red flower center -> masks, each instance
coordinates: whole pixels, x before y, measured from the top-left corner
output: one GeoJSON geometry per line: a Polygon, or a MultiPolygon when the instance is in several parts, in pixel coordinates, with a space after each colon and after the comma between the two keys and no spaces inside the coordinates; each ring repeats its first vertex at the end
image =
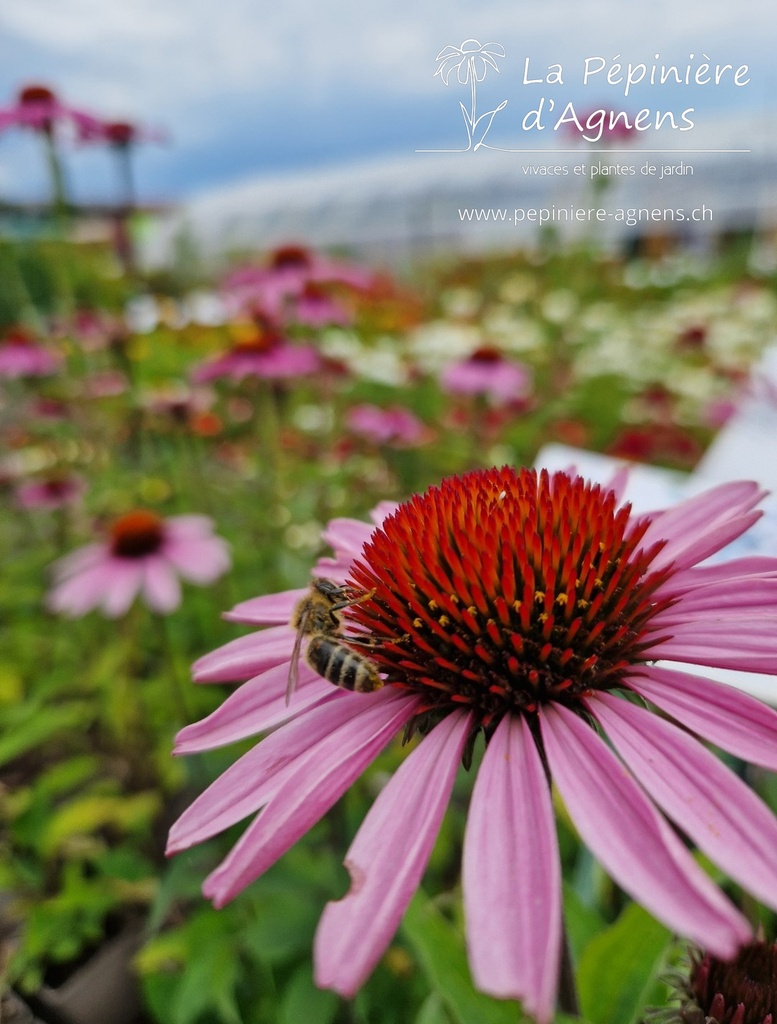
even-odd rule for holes
{"type": "Polygon", "coordinates": [[[426,711],[444,712],[468,704],[476,713],[480,725],[493,729],[506,712],[531,714],[549,700],[575,707],[592,690],[618,688],[626,671],[660,638],[651,634],[650,620],[668,601],[654,600],[655,589],[668,578],[670,570],[650,571],[650,563],[665,542],[661,541],[644,550],[639,546],[650,519],[632,520],[629,505],[617,508],[614,492],[566,475],[505,467],[454,477],[403,504],[375,530],[350,574],[355,591],[375,591],[371,598],[348,608],[346,616],[370,632],[377,643],[369,652],[389,682],[424,694],[426,711]]]}
{"type": "Polygon", "coordinates": [[[271,255],[270,264],[273,269],[278,269],[290,267],[294,267],[307,268],[311,263],[311,257],[309,251],[301,246],[290,245],[276,248],[271,255]]]}
{"type": "Polygon", "coordinates": [[[495,346],[485,346],[480,347],[473,352],[470,357],[470,361],[482,364],[494,364],[502,361],[504,357],[500,351],[495,346]]]}
{"type": "Polygon", "coordinates": [[[136,133],[136,129],[132,124],[124,122],[111,122],[104,126],[105,135],[108,141],[118,146],[126,146],[134,140],[136,133]]]}
{"type": "Polygon", "coordinates": [[[149,510],[137,509],[115,520],[110,529],[111,550],[114,555],[126,558],[139,558],[158,551],[164,539],[164,524],[162,518],[149,510]]]}
{"type": "Polygon", "coordinates": [[[21,90],[19,94],[19,102],[24,105],[41,104],[50,104],[55,102],[55,95],[52,90],[47,87],[39,85],[29,85],[21,90]]]}
{"type": "Polygon", "coordinates": [[[706,956],[694,962],[691,974],[689,995],[694,999],[703,1012],[705,1020],[713,1020],[720,1024],[770,1024],[777,1019],[777,944],[755,941],[741,948],[736,957],[730,963],[706,956]]]}
{"type": "Polygon", "coordinates": [[[25,328],[16,326],[11,328],[3,338],[2,343],[6,345],[11,345],[19,347],[30,346],[35,344],[35,339],[25,328]]]}

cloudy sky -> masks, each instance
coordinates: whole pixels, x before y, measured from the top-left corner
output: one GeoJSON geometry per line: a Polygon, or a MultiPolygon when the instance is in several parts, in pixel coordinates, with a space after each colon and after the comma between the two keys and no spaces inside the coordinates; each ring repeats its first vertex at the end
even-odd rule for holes
{"type": "MultiPolygon", "coordinates": [[[[483,86],[483,101],[511,97],[509,111],[520,110],[523,60],[529,55],[533,68],[561,62],[567,74],[563,98],[589,105],[616,100],[615,93],[579,85],[581,62],[589,54],[639,63],[659,54],[670,62],[687,62],[689,53],[708,55],[713,62],[751,65],[749,86],[698,90],[693,102],[702,113],[777,107],[773,0],[593,0],[582,5],[578,0],[486,0],[476,6],[471,0],[340,0],[269,2],[263,0],[4,0],[0,6],[0,104],[10,103],[21,84],[48,83],[68,102],[111,118],[133,120],[165,129],[171,138],[166,146],[146,146],[136,163],[140,192],[146,199],[177,199],[215,185],[261,173],[344,162],[460,143],[463,124],[458,101],[468,101],[468,88],[433,77],[437,52],[470,38],[501,43],[507,50],[500,77],[492,73],[483,86]]],[[[45,195],[44,163],[33,138],[7,131],[0,139],[0,198],[45,195]]],[[[113,183],[107,154],[92,151],[69,154],[70,179],[79,198],[110,197],[113,183]]],[[[634,92],[625,107],[689,105],[687,89],[634,92]]]]}

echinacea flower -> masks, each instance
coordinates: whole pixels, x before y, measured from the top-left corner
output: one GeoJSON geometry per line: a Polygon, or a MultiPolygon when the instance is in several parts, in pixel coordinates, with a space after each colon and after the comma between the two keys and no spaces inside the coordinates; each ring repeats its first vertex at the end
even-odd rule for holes
{"type": "Polygon", "coordinates": [[[54,584],[47,597],[47,607],[52,611],[77,619],[96,607],[110,618],[123,616],[139,594],[151,610],[163,614],[173,612],[181,603],[180,577],[201,587],[210,584],[226,572],[231,563],[226,542],[214,534],[212,520],[202,515],[180,515],[165,519],[147,509],[137,509],[118,518],[111,525],[106,539],[85,546],[58,560],[52,568],[54,584]]]}
{"type": "Polygon", "coordinates": [[[376,444],[397,444],[407,446],[421,445],[430,434],[425,425],[412,411],[401,406],[383,408],[365,403],[351,407],[346,416],[346,423],[349,430],[376,444]]]}
{"type": "Polygon", "coordinates": [[[271,317],[309,322],[304,315],[310,317],[316,312],[320,321],[321,313],[326,312],[325,322],[345,322],[346,310],[327,293],[327,286],[340,285],[359,291],[367,290],[374,283],[374,274],[359,266],[329,259],[303,246],[287,245],[273,250],[265,266],[245,266],[232,270],[222,282],[222,294],[235,313],[259,310],[271,317]],[[313,307],[316,296],[320,307],[314,311],[313,307]],[[320,305],[325,295],[328,299],[328,305],[320,305]]]}
{"type": "Polygon", "coordinates": [[[195,367],[190,377],[194,383],[201,384],[224,378],[239,381],[247,377],[256,377],[271,380],[283,380],[313,375],[321,369],[322,363],[318,352],[311,345],[295,344],[281,336],[257,334],[255,338],[241,341],[226,352],[195,367]]]}
{"type": "Polygon", "coordinates": [[[72,474],[53,474],[37,479],[31,479],[20,484],[16,490],[15,499],[18,506],[27,509],[53,510],[66,507],[75,503],[80,499],[86,488],[86,484],[82,477],[72,474]]]}
{"type": "Polygon", "coordinates": [[[777,1019],[777,944],[758,939],[742,947],[732,960],[722,960],[698,950],[691,951],[687,977],[675,972],[672,978],[680,1005],[649,1013],[650,1024],[773,1024],[777,1019]]]}
{"type": "Polygon", "coordinates": [[[505,357],[494,347],[482,346],[465,359],[450,364],[440,373],[440,384],[448,393],[469,396],[484,396],[497,405],[521,401],[531,393],[532,375],[523,364],[505,357]]]}
{"type": "Polygon", "coordinates": [[[0,376],[11,379],[27,377],[49,376],[57,371],[61,363],[61,358],[39,344],[30,332],[20,327],[13,327],[0,340],[0,376]]]}
{"type": "Polygon", "coordinates": [[[369,650],[385,685],[373,693],[353,693],[330,685],[303,661],[290,707],[283,698],[296,634],[289,621],[305,589],[254,598],[236,607],[228,618],[268,628],[233,641],[196,662],[194,676],[200,682],[249,679],[209,717],[182,730],[176,742],[179,754],[205,750],[273,730],[211,785],[172,827],[168,852],[185,849],[262,810],[204,884],[204,893],[221,907],[261,874],[317,822],[399,731],[422,738],[377,797],[346,856],[352,890],[324,910],[314,944],[316,983],[351,998],[380,960],[426,867],[460,763],[481,733],[487,744],[474,784],[463,850],[463,891],[470,965],[476,986],[493,996],[518,999],[543,1024],[553,1019],[562,931],[561,877],[549,782],[553,781],[582,839],[618,884],[665,924],[720,957],[729,957],[752,936],[746,920],[698,865],[667,819],[675,823],[710,859],[763,903],[777,907],[777,821],[764,803],[696,738],[755,763],[777,770],[777,713],[737,690],[680,670],[683,663],[777,673],[777,559],[747,557],[712,566],[697,565],[753,525],[763,491],[748,481],[722,485],[659,514],[635,516],[613,491],[575,476],[504,467],[451,478],[400,505],[376,508],[373,526],[344,518],[332,522],[324,534],[335,555],[320,562],[315,573],[345,587],[355,602],[343,610],[342,636],[375,641],[369,650]]]}
{"type": "Polygon", "coordinates": [[[44,85],[30,84],[20,90],[14,105],[0,109],[0,130],[13,126],[28,128],[46,135],[51,135],[59,124],[68,123],[74,126],[79,133],[95,130],[101,122],[92,115],[62,102],[51,89],[44,85]]]}

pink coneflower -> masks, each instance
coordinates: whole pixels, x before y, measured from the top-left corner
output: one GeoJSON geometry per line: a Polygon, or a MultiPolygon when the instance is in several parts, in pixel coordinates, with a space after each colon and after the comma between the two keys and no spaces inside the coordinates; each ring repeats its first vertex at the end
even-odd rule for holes
{"type": "Polygon", "coordinates": [[[16,490],[15,497],[16,502],[21,508],[52,510],[66,507],[75,503],[80,499],[86,488],[85,480],[77,475],[53,475],[46,477],[27,481],[19,485],[16,490]]]}
{"type": "Polygon", "coordinates": [[[228,570],[230,562],[226,541],[213,534],[213,523],[208,517],[197,515],[176,516],[164,519],[150,510],[138,509],[115,520],[110,526],[107,539],[82,547],[56,562],[53,567],[54,585],[46,599],[49,610],[77,618],[97,607],[111,619],[125,614],[137,596],[141,595],[148,607],[158,613],[167,614],[176,609],[181,601],[179,577],[198,585],[209,585],[228,570]]]}
{"type": "Polygon", "coordinates": [[[693,732],[737,756],[777,769],[777,712],[724,685],[672,668],[652,666],[655,660],[777,673],[777,558],[742,558],[721,565],[696,567],[755,523],[762,493],[754,482],[725,484],[661,514],[634,516],[612,491],[568,475],[503,467],[454,477],[398,506],[379,506],[371,524],[335,519],[324,535],[335,551],[315,572],[347,588],[355,602],[344,610],[343,635],[376,641],[369,651],[386,684],[375,693],[351,693],[331,685],[303,662],[290,708],[283,697],[296,633],[289,623],[305,589],[260,597],[236,606],[229,619],[270,628],[232,641],[195,664],[196,681],[249,680],[211,716],[182,730],[176,743],[179,754],[205,750],[274,730],[209,787],[173,826],[168,852],[189,848],[263,808],[224,861],[207,877],[203,892],[221,907],[266,870],[327,811],[399,731],[422,737],[372,806],[346,858],[353,889],[324,911],[315,942],[316,982],[350,998],[367,978],[391,939],[426,866],[460,762],[481,732],[487,744],[472,796],[463,854],[463,888],[471,969],[478,988],[498,997],[517,998],[543,1024],[553,1017],[561,939],[560,870],[549,783],[552,778],[582,838],[620,886],[668,926],[726,958],[751,936],[747,922],[696,863],[663,814],[677,823],[708,857],[763,902],[777,906],[777,822],[763,803],[695,738],[693,732]]]}
{"type": "Polygon", "coordinates": [[[37,84],[31,84],[21,89],[14,104],[0,110],[0,131],[11,126],[24,127],[50,136],[59,124],[68,123],[74,126],[79,133],[96,130],[101,122],[91,114],[63,103],[49,87],[37,84]]]}
{"type": "MultiPolygon", "coordinates": [[[[260,309],[270,316],[287,320],[296,318],[304,322],[302,315],[306,311],[312,316],[312,295],[319,294],[319,299],[328,294],[326,286],[341,285],[360,291],[368,289],[373,283],[374,275],[361,267],[329,259],[303,246],[289,245],[278,248],[271,253],[265,267],[247,266],[232,271],[222,282],[222,290],[228,303],[237,311],[260,309]],[[306,289],[310,298],[305,300],[306,289]]],[[[337,312],[339,318],[348,312],[330,296],[326,311],[329,316],[337,312]]],[[[325,322],[339,322],[336,318],[325,322]]]]}
{"type": "Polygon", "coordinates": [[[769,943],[760,938],[742,947],[733,960],[724,961],[697,950],[691,951],[689,973],[685,978],[676,974],[672,978],[681,1005],[651,1012],[650,1019],[655,1024],[771,1024],[777,1020],[777,943],[769,943]]]}
{"type": "Polygon", "coordinates": [[[353,318],[349,310],[329,292],[324,285],[309,280],[298,294],[289,300],[287,314],[287,321],[315,328],[331,325],[346,326],[351,323],[353,318]]]}
{"type": "Polygon", "coordinates": [[[206,383],[223,377],[238,381],[250,376],[273,380],[282,380],[313,375],[321,369],[321,360],[319,354],[312,346],[292,343],[284,337],[271,331],[259,330],[256,336],[240,342],[223,354],[205,362],[194,368],[191,377],[194,383],[206,383]]]}
{"type": "Polygon", "coordinates": [[[484,396],[497,405],[523,401],[530,393],[532,384],[531,373],[523,364],[505,357],[497,349],[490,346],[482,346],[467,358],[449,365],[441,372],[440,381],[442,388],[452,394],[471,396],[484,396]]]}
{"type": "Polygon", "coordinates": [[[60,365],[61,359],[38,343],[32,334],[23,328],[16,327],[9,330],[0,341],[0,377],[13,378],[47,376],[56,372],[60,365]]]}
{"type": "Polygon", "coordinates": [[[398,444],[404,446],[415,446],[423,443],[429,436],[429,432],[424,423],[410,410],[401,406],[393,406],[385,409],[371,404],[361,404],[351,408],[347,413],[346,422],[348,429],[375,444],[398,444]]]}

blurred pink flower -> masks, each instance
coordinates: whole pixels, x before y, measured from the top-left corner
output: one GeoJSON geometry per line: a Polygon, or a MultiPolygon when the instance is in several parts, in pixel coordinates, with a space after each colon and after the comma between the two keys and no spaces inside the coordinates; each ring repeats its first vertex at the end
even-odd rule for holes
{"type": "Polygon", "coordinates": [[[0,108],[0,131],[10,127],[25,127],[50,136],[59,124],[72,124],[80,134],[95,129],[101,123],[96,117],[83,111],[65,104],[60,101],[52,90],[45,86],[36,84],[27,86],[20,90],[15,104],[5,108],[0,108]]]}
{"type": "Polygon", "coordinates": [[[532,386],[531,371],[521,363],[505,358],[495,347],[483,346],[471,354],[468,358],[451,364],[444,369],[440,376],[440,383],[443,389],[452,394],[486,397],[495,404],[504,404],[521,401],[529,396],[532,386]]]}
{"type": "Polygon", "coordinates": [[[79,133],[79,140],[85,142],[103,142],[118,148],[126,148],[137,143],[154,142],[162,142],[166,140],[166,134],[160,130],[141,126],[133,123],[122,121],[106,121],[93,119],[94,123],[86,125],[79,133]]]}
{"type": "Polygon", "coordinates": [[[319,371],[322,364],[318,352],[311,346],[291,343],[285,337],[264,335],[255,341],[240,343],[221,355],[198,365],[192,371],[191,378],[195,384],[205,383],[221,378],[227,378],[237,381],[250,376],[273,380],[282,380],[313,375],[319,371]]]}
{"type": "Polygon", "coordinates": [[[85,481],[81,477],[74,475],[54,475],[47,477],[26,481],[17,487],[15,495],[16,504],[25,509],[38,509],[53,510],[73,504],[80,499],[86,488],[85,481]]]}
{"type": "Polygon", "coordinates": [[[222,294],[236,313],[258,311],[285,322],[290,319],[305,323],[315,314],[315,321],[321,322],[322,314],[326,316],[325,322],[346,322],[347,311],[330,296],[328,306],[322,303],[328,285],[343,285],[356,290],[366,290],[374,283],[375,274],[359,266],[330,260],[302,246],[290,245],[273,250],[266,267],[247,266],[231,271],[222,282],[222,294]]]}
{"type": "Polygon", "coordinates": [[[704,854],[758,899],[777,908],[777,821],[767,806],[696,737],[768,769],[777,770],[777,713],[736,689],[678,670],[684,663],[777,674],[777,558],[746,558],[699,566],[756,522],[763,491],[747,481],[722,485],[666,511],[635,517],[612,491],[571,475],[505,468],[456,476],[398,506],[384,504],[373,512],[373,525],[344,518],[332,521],[323,536],[335,549],[314,571],[360,598],[344,611],[340,637],[371,637],[370,657],[383,675],[383,689],[358,694],[330,685],[303,661],[290,707],[284,695],[296,638],[291,622],[307,588],[254,598],[235,607],[228,619],[268,628],[233,641],[200,659],[193,668],[197,682],[247,680],[213,714],[179,732],[176,750],[182,755],[215,748],[271,730],[195,801],[170,830],[168,853],[184,850],[261,811],[204,885],[204,894],[221,907],[266,870],[327,812],[398,732],[421,739],[377,797],[346,856],[352,890],[325,909],[315,940],[316,983],[352,998],[382,956],[426,867],[462,758],[467,762],[480,732],[487,744],[475,781],[463,849],[463,889],[470,964],[477,987],[499,998],[516,998],[543,1024],[553,1019],[562,933],[561,876],[550,788],[551,777],[583,841],[622,888],[670,928],[726,958],[752,935],[747,921],[699,866],[666,818],[673,820],[704,854]],[[680,665],[656,668],[656,659],[680,665]]]}
{"type": "Polygon", "coordinates": [[[345,326],[351,323],[353,318],[349,310],[331,294],[327,290],[323,285],[310,281],[305,284],[300,293],[290,299],[286,314],[287,321],[315,328],[323,327],[329,325],[345,326]]]}
{"type": "Polygon", "coordinates": [[[0,341],[0,377],[11,378],[47,376],[56,372],[61,364],[61,358],[39,344],[29,332],[22,328],[17,327],[9,330],[0,341]]]}
{"type": "Polygon", "coordinates": [[[376,444],[399,444],[407,446],[413,446],[423,443],[430,434],[425,425],[410,409],[399,406],[393,406],[385,409],[371,404],[361,404],[351,408],[346,415],[346,424],[349,430],[376,444]]]}
{"type": "Polygon", "coordinates": [[[77,619],[96,607],[110,618],[123,616],[139,594],[151,610],[163,614],[172,613],[181,603],[180,577],[201,587],[210,584],[227,571],[231,564],[226,541],[213,534],[213,523],[208,517],[197,515],[181,515],[165,519],[148,510],[138,509],[115,520],[108,531],[108,538],[82,547],[54,563],[52,570],[54,584],[47,597],[47,607],[52,611],[77,619]]]}

